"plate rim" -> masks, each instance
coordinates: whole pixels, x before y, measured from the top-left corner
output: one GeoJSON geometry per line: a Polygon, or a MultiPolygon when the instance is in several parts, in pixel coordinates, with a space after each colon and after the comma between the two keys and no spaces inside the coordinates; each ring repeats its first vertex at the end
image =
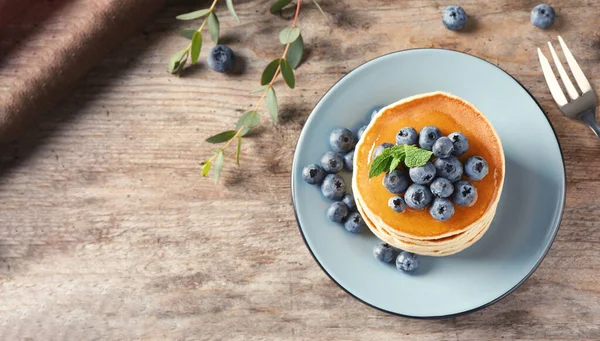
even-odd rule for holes
{"type": "Polygon", "coordinates": [[[539,102],[525,86],[513,76],[501,67],[481,57],[468,53],[451,49],[441,48],[411,48],[409,49],[399,50],[384,54],[359,64],[340,78],[326,90],[316,103],[307,119],[313,114],[314,110],[328,93],[340,82],[354,71],[366,64],[390,55],[401,54],[408,51],[429,50],[448,51],[465,55],[476,58],[498,69],[507,75],[528,94],[541,111],[543,116],[549,125],[559,148],[563,172],[563,184],[564,192],[561,200],[560,213],[555,230],[546,249],[528,274],[515,285],[503,294],[487,303],[471,309],[456,313],[443,315],[421,316],[403,314],[387,310],[372,304],[356,296],[343,286],[331,276],[317,258],[307,241],[298,216],[297,204],[295,198],[295,190],[293,172],[296,166],[296,155],[304,126],[294,148],[294,155],[290,174],[291,194],[292,204],[297,225],[305,245],[312,257],[329,279],[345,292],[353,298],[366,305],[377,310],[393,315],[408,318],[423,320],[429,320],[453,318],[469,314],[488,307],[504,299],[512,293],[531,277],[532,274],[538,269],[550,250],[559,232],[563,220],[566,201],[566,189],[567,177],[562,146],[555,129],[539,102]]]}

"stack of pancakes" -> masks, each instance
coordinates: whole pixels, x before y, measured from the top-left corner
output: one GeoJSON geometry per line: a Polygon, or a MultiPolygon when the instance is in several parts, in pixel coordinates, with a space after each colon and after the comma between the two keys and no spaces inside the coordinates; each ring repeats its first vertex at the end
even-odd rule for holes
{"type": "Polygon", "coordinates": [[[470,246],[482,237],[489,227],[494,217],[504,182],[505,166],[504,155],[500,141],[494,129],[481,112],[468,102],[447,93],[435,92],[407,98],[383,108],[371,122],[356,147],[354,161],[352,187],[358,210],[371,230],[377,237],[391,245],[400,249],[422,255],[443,256],[458,252],[470,246]],[[407,207],[404,213],[397,213],[387,206],[388,199],[396,195],[386,191],[382,183],[383,174],[373,178],[367,177],[374,149],[379,145],[385,142],[393,143],[397,132],[404,127],[410,126],[418,130],[429,125],[437,126],[445,136],[458,130],[466,135],[470,143],[469,151],[458,158],[463,162],[470,156],[478,155],[485,158],[489,166],[489,174],[480,181],[471,181],[478,192],[478,199],[472,207],[455,206],[455,215],[447,221],[441,222],[431,217],[427,208],[423,210],[415,210],[407,207]]]}

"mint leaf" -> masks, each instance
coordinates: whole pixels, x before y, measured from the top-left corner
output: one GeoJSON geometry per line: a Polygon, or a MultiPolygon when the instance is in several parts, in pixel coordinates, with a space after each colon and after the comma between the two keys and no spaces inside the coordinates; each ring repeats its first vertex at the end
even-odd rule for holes
{"type": "Polygon", "coordinates": [[[433,153],[430,151],[423,149],[410,145],[403,145],[405,152],[405,162],[406,166],[410,168],[419,167],[425,165],[430,159],[433,153]]]}
{"type": "Polygon", "coordinates": [[[392,148],[387,148],[383,150],[383,152],[372,161],[369,171],[369,178],[371,178],[380,175],[380,174],[389,170],[394,159],[393,152],[396,147],[390,147],[392,148]]]}
{"type": "Polygon", "coordinates": [[[389,170],[390,172],[396,169],[400,163],[401,162],[401,158],[393,158],[391,163],[390,166],[389,170]]]}

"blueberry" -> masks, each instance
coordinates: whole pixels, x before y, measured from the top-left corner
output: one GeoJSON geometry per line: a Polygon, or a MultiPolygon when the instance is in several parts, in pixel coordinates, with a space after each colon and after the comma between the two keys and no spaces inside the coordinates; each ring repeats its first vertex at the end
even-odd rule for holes
{"type": "Polygon", "coordinates": [[[454,206],[451,201],[445,198],[435,198],[432,203],[429,210],[431,216],[435,219],[439,221],[445,221],[451,218],[454,214],[454,206]]]}
{"type": "Polygon", "coordinates": [[[213,70],[217,72],[223,73],[227,73],[232,72],[235,60],[235,55],[232,50],[228,47],[223,45],[215,45],[211,50],[207,58],[207,63],[209,67],[213,70]]]}
{"type": "Polygon", "coordinates": [[[359,141],[362,137],[367,127],[367,125],[362,126],[360,129],[359,129],[357,134],[358,138],[359,141]]]}
{"type": "Polygon", "coordinates": [[[452,154],[456,156],[459,156],[463,154],[468,150],[469,146],[469,142],[467,138],[463,133],[459,132],[455,132],[448,135],[448,137],[452,142],[454,148],[452,154]]]}
{"type": "Polygon", "coordinates": [[[422,209],[426,207],[432,200],[433,196],[430,190],[425,186],[417,184],[411,184],[406,191],[404,198],[407,205],[408,206],[414,209],[422,209]]]}
{"type": "Polygon", "coordinates": [[[375,148],[375,149],[373,153],[373,159],[374,159],[381,154],[384,150],[385,149],[393,147],[394,145],[390,143],[384,143],[375,148]]]}
{"type": "Polygon", "coordinates": [[[443,158],[450,157],[454,149],[454,147],[451,139],[447,137],[440,137],[434,144],[432,147],[432,151],[434,155],[438,158],[443,158]]]}
{"type": "Polygon", "coordinates": [[[477,189],[469,182],[465,180],[461,180],[454,184],[454,191],[452,199],[456,205],[465,206],[469,207],[474,205],[478,197],[477,193],[477,189]]]}
{"type": "Polygon", "coordinates": [[[405,251],[401,251],[398,255],[396,259],[396,269],[406,272],[413,272],[418,269],[420,265],[420,261],[417,255],[405,251]]]}
{"type": "Polygon", "coordinates": [[[353,170],[353,166],[354,150],[352,150],[344,155],[343,160],[344,165],[345,167],[348,171],[352,171],[353,170]]]}
{"type": "Polygon", "coordinates": [[[447,158],[439,158],[434,161],[434,165],[437,171],[436,173],[438,177],[442,177],[454,182],[458,181],[461,177],[463,173],[463,166],[457,158],[452,156],[447,158]]]}
{"type": "Polygon", "coordinates": [[[437,127],[431,126],[425,126],[420,132],[418,140],[420,148],[428,150],[432,150],[432,147],[436,140],[442,136],[441,132],[437,127]]]}
{"type": "Polygon", "coordinates": [[[381,262],[388,263],[389,263],[393,260],[395,255],[395,251],[393,247],[386,243],[383,242],[378,244],[373,248],[373,254],[375,258],[381,262]]]}
{"type": "Polygon", "coordinates": [[[320,162],[321,166],[326,172],[331,173],[337,173],[341,171],[344,165],[342,157],[338,154],[330,151],[325,153],[322,157],[320,162]]]}
{"type": "Polygon", "coordinates": [[[341,223],[342,223],[348,214],[348,208],[344,203],[340,202],[335,202],[331,204],[331,205],[327,210],[327,216],[332,222],[341,223]]]}
{"type": "Polygon", "coordinates": [[[454,187],[451,181],[445,178],[444,178],[438,177],[440,178],[437,178],[431,183],[430,188],[431,191],[434,196],[442,198],[447,198],[451,196],[454,191],[454,187]]]}
{"type": "Polygon", "coordinates": [[[324,196],[332,200],[338,200],[342,199],[343,195],[344,195],[346,186],[343,178],[336,174],[328,174],[323,181],[321,186],[321,190],[324,196]]]}
{"type": "Polygon", "coordinates": [[[397,132],[396,139],[396,145],[402,145],[406,144],[411,145],[416,145],[417,143],[418,138],[418,134],[416,130],[414,128],[410,127],[405,127],[401,129],[397,132]]]}
{"type": "Polygon", "coordinates": [[[531,23],[536,27],[544,29],[550,27],[554,23],[555,19],[555,13],[554,9],[550,6],[546,4],[542,4],[535,6],[531,12],[530,17],[531,23]]]}
{"type": "Polygon", "coordinates": [[[408,188],[409,182],[406,174],[399,170],[395,168],[393,171],[386,173],[382,181],[382,183],[387,190],[391,193],[395,194],[399,194],[403,192],[408,188]]]}
{"type": "Polygon", "coordinates": [[[409,168],[409,175],[412,181],[417,184],[427,184],[431,182],[435,177],[436,173],[436,169],[431,162],[427,162],[424,166],[409,168]]]}
{"type": "Polygon", "coordinates": [[[467,15],[463,8],[455,5],[452,5],[445,8],[442,15],[442,21],[446,28],[451,30],[456,31],[463,29],[466,24],[467,20],[467,15]]]}
{"type": "Polygon", "coordinates": [[[356,209],[357,209],[355,200],[353,194],[349,193],[347,194],[345,194],[342,200],[343,203],[347,206],[350,211],[356,211],[356,209]]]}
{"type": "Polygon", "coordinates": [[[345,223],[344,222],[344,227],[350,232],[355,233],[359,233],[363,231],[365,229],[366,225],[363,219],[359,213],[355,212],[349,215],[345,223]]]}
{"type": "Polygon", "coordinates": [[[320,184],[325,176],[325,172],[319,165],[315,164],[311,164],[303,168],[302,172],[302,176],[305,181],[310,184],[320,184]]]}
{"type": "Polygon", "coordinates": [[[388,206],[393,210],[398,213],[403,213],[406,207],[406,204],[403,198],[399,196],[393,196],[395,197],[391,197],[388,201],[388,206]]]}
{"type": "Polygon", "coordinates": [[[353,149],[356,143],[353,133],[349,129],[343,128],[336,128],[331,132],[329,141],[333,151],[337,152],[346,153],[353,149]]]}
{"type": "Polygon", "coordinates": [[[488,164],[482,157],[478,156],[472,156],[465,162],[464,171],[467,176],[471,179],[477,181],[481,180],[488,174],[489,170],[488,164]]]}

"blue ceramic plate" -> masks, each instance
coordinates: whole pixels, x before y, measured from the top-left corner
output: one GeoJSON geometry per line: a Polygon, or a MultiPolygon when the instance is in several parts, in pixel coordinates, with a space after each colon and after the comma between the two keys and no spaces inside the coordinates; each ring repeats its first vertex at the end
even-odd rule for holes
{"type": "Polygon", "coordinates": [[[435,49],[415,49],[385,55],[359,66],[334,85],[318,103],[305,124],[296,148],[292,170],[292,195],[298,223],[305,242],[320,266],[335,282],[352,296],[369,305],[387,312],[409,317],[428,318],[448,317],[470,312],[489,305],[508,295],[527,279],[538,266],[549,249],[559,227],[565,200],[565,171],[560,147],[552,127],[534,98],[511,76],[491,63],[473,56],[455,51],[435,49]],[[372,248],[379,240],[368,231],[358,235],[347,232],[342,226],[328,221],[325,213],[330,203],[321,193],[318,187],[306,184],[300,173],[306,164],[318,163],[322,154],[329,150],[328,135],[336,127],[347,127],[354,130],[367,123],[372,110],[409,96],[433,91],[447,91],[472,103],[485,114],[500,135],[506,158],[505,185],[494,221],[485,236],[470,248],[449,257],[422,257],[420,270],[415,276],[399,272],[394,266],[380,263],[372,257],[372,248]]]}

